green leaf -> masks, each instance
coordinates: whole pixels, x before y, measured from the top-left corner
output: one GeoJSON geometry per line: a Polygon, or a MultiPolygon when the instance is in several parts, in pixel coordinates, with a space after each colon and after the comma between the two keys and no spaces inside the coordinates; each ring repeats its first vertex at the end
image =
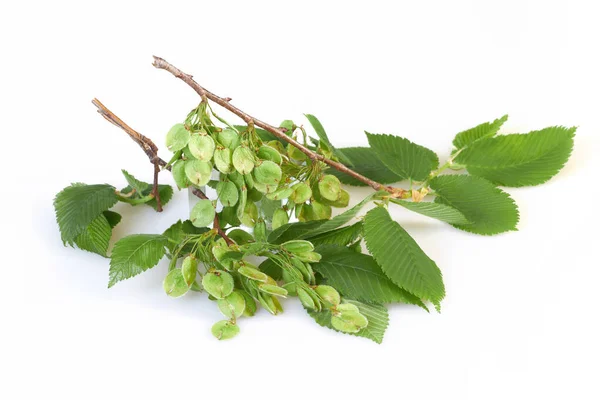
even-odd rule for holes
{"type": "MultiPolygon", "coordinates": [[[[355,333],[344,333],[369,339],[379,344],[382,343],[383,337],[389,323],[389,317],[387,309],[383,305],[375,304],[367,304],[352,300],[345,299],[346,303],[352,304],[358,307],[360,313],[368,319],[368,326],[355,333]]],[[[331,317],[332,315],[330,310],[326,310],[319,312],[308,310],[309,315],[320,325],[335,330],[331,324],[331,317]]]]}
{"type": "Polygon", "coordinates": [[[258,267],[261,271],[268,275],[272,278],[276,280],[281,280],[282,278],[282,268],[272,260],[268,258],[261,263],[258,267]]]}
{"type": "Polygon", "coordinates": [[[505,123],[508,118],[508,114],[491,122],[483,123],[475,127],[459,133],[455,137],[452,144],[458,149],[464,148],[481,139],[494,136],[499,130],[501,126],[505,123]]]}
{"type": "Polygon", "coordinates": [[[428,176],[430,172],[438,166],[439,162],[437,155],[432,151],[422,146],[416,144],[404,138],[386,134],[373,134],[365,132],[371,147],[377,154],[383,163],[392,171],[403,179],[411,179],[417,181],[424,181],[428,176]]]}
{"type": "Polygon", "coordinates": [[[438,308],[445,295],[445,290],[441,272],[433,260],[428,257],[409,234],[396,222],[392,220],[388,212],[381,206],[368,212],[364,220],[364,233],[367,247],[385,274],[397,285],[422,299],[431,301],[438,308]]]}
{"type": "Polygon", "coordinates": [[[316,246],[321,245],[329,244],[333,244],[341,246],[345,246],[355,241],[359,237],[362,232],[363,228],[362,222],[358,222],[354,224],[346,227],[333,230],[329,232],[307,239],[316,246]]]}
{"type": "Polygon", "coordinates": [[[126,179],[130,188],[135,189],[137,193],[143,193],[149,186],[149,184],[145,182],[142,182],[136,179],[133,175],[129,174],[126,170],[122,169],[122,172],[126,179]]]}
{"type": "Polygon", "coordinates": [[[353,165],[352,161],[346,157],[344,153],[338,151],[331,143],[320,121],[313,115],[309,114],[305,114],[306,118],[308,119],[316,133],[319,137],[321,141],[325,143],[333,152],[336,157],[343,163],[349,165],[353,165]]]}
{"type": "Polygon", "coordinates": [[[111,255],[109,278],[109,288],[118,282],[135,276],[155,266],[165,254],[165,247],[168,241],[166,237],[162,235],[152,234],[135,234],[123,238],[116,243],[111,255]]]}
{"type": "MultiPolygon", "coordinates": [[[[204,227],[202,228],[194,227],[190,220],[183,221],[179,220],[169,227],[162,235],[167,238],[168,241],[166,245],[171,254],[178,248],[180,243],[189,235],[198,235],[209,231],[211,229],[204,227]]],[[[194,245],[194,243],[189,243],[179,252],[179,257],[183,256],[190,252],[194,245]]]]}
{"type": "Polygon", "coordinates": [[[113,186],[105,184],[91,185],[79,184],[75,184],[64,189],[55,196],[54,203],[56,217],[60,230],[63,243],[67,243],[71,244],[78,235],[82,233],[87,226],[100,214],[114,205],[117,201],[117,197],[113,186]]]}
{"type": "Polygon", "coordinates": [[[280,244],[289,240],[293,240],[299,238],[305,234],[312,231],[323,224],[327,220],[316,220],[318,221],[299,222],[286,224],[272,231],[269,235],[267,239],[269,243],[280,244]]]}
{"type": "Polygon", "coordinates": [[[568,160],[572,150],[575,128],[555,127],[550,127],[545,129],[524,134],[512,134],[483,139],[473,144],[460,153],[456,158],[457,163],[465,165],[470,174],[484,178],[498,185],[517,187],[540,184],[547,181],[559,172],[568,160]]]}
{"type": "Polygon", "coordinates": [[[330,231],[340,227],[354,218],[364,206],[366,204],[374,199],[377,199],[381,196],[389,194],[384,191],[378,191],[371,194],[351,208],[340,214],[324,222],[317,227],[299,236],[299,239],[305,239],[319,235],[330,231]]]}
{"type": "Polygon", "coordinates": [[[470,221],[459,211],[451,206],[439,203],[431,202],[410,202],[405,200],[395,199],[389,199],[394,203],[414,212],[452,224],[470,224],[470,221]]]}
{"type": "Polygon", "coordinates": [[[369,255],[358,253],[343,246],[329,245],[318,246],[315,251],[322,255],[321,261],[311,265],[314,270],[326,278],[327,284],[333,286],[344,296],[372,303],[384,303],[399,302],[418,305],[426,308],[419,298],[399,287],[386,276],[376,261],[369,255]]]}
{"type": "Polygon", "coordinates": [[[94,219],[74,241],[78,248],[101,255],[101,256],[106,257],[112,232],[111,226],[104,214],[101,214],[94,219]]]}
{"type": "MultiPolygon", "coordinates": [[[[380,159],[377,154],[373,149],[366,147],[351,147],[347,148],[338,149],[338,152],[343,154],[350,162],[347,166],[356,172],[368,178],[380,183],[385,184],[400,182],[403,178],[390,170],[380,159]]],[[[327,172],[337,177],[342,183],[354,186],[367,186],[366,184],[344,173],[334,169],[327,170],[327,172]]]]}
{"type": "MultiPolygon", "coordinates": [[[[158,184],[158,188],[159,196],[161,203],[163,207],[170,201],[173,195],[173,188],[169,185],[158,184]]],[[[156,210],[157,210],[157,202],[155,198],[154,198],[145,203],[146,205],[150,206],[156,210]]]]}
{"type": "Polygon", "coordinates": [[[103,214],[106,218],[111,228],[113,228],[121,221],[122,217],[119,213],[112,211],[108,210],[103,212],[103,214]]]}
{"type": "Polygon", "coordinates": [[[434,190],[436,195],[435,202],[453,207],[461,212],[472,224],[464,225],[453,224],[456,228],[470,232],[485,235],[492,235],[508,231],[515,230],[519,219],[518,209],[513,199],[506,193],[488,181],[479,177],[464,175],[442,175],[431,180],[430,187],[434,190]]]}

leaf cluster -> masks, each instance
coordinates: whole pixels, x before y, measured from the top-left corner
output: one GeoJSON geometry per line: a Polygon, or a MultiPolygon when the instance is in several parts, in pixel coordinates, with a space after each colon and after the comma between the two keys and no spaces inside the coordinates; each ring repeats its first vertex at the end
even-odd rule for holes
{"type": "MultiPolygon", "coordinates": [[[[351,198],[342,185],[363,186],[361,182],[299,151],[296,147],[252,125],[232,125],[214,113],[206,101],[201,103],[167,133],[166,147],[174,153],[168,164],[179,189],[201,189],[207,185],[217,190],[218,199],[202,199],[192,208],[189,220],[178,221],[161,234],[135,234],[117,240],[110,256],[109,287],[158,265],[165,256],[169,261],[163,286],[169,297],[180,297],[191,291],[205,291],[226,318],[216,323],[211,332],[219,339],[229,339],[239,332],[239,318],[253,316],[260,307],[275,315],[283,311],[282,299],[295,296],[319,325],[381,343],[389,321],[386,304],[407,303],[428,310],[431,305],[439,312],[446,292],[441,270],[402,226],[391,218],[387,208],[395,205],[472,234],[493,235],[515,230],[520,217],[516,203],[501,187],[535,186],[551,179],[566,163],[572,150],[575,128],[552,127],[524,134],[498,134],[507,116],[456,134],[453,150],[444,163],[431,150],[398,136],[365,132],[370,147],[335,148],[321,123],[314,115],[305,115],[317,136],[311,138],[304,128],[287,119],[280,124],[287,135],[323,157],[340,162],[362,175],[385,185],[404,181],[409,189],[396,193],[377,191],[335,216],[332,209],[348,207],[351,198]],[[369,203],[376,205],[367,212],[360,214],[369,203]]],[[[134,205],[145,204],[156,208],[153,186],[123,171],[128,186],[119,191],[109,185],[73,184],[57,194],[54,204],[63,243],[106,256],[113,229],[122,217],[110,209],[119,201],[134,205]]],[[[157,186],[163,205],[174,193],[169,185],[157,186]]]]}

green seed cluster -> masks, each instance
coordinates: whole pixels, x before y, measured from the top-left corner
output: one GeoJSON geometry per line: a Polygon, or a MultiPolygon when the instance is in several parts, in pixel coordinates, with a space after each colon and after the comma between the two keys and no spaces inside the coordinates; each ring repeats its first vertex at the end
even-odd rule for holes
{"type": "MultiPolygon", "coordinates": [[[[212,116],[227,124],[224,129],[215,125],[205,103],[201,104],[188,115],[184,123],[174,125],[167,134],[166,145],[174,154],[169,162],[177,186],[181,189],[209,185],[216,189],[222,211],[216,212],[216,200],[201,200],[191,209],[190,222],[204,232],[188,236],[173,254],[170,270],[164,281],[165,292],[171,297],[179,297],[191,290],[205,290],[227,319],[216,323],[211,331],[219,339],[230,339],[240,331],[237,321],[241,316],[253,316],[259,304],[274,316],[284,311],[279,299],[296,295],[305,308],[319,311],[330,309],[332,326],[341,331],[353,333],[367,326],[367,320],[353,304],[344,303],[339,294],[333,287],[319,284],[311,265],[321,258],[309,241],[294,240],[278,245],[267,243],[268,233],[286,224],[293,216],[300,221],[331,219],[332,207],[347,207],[350,195],[343,189],[337,177],[324,173],[325,164],[310,159],[295,147],[262,135],[251,125],[244,127],[233,127],[212,113],[212,116]],[[277,270],[277,280],[248,260],[248,256],[265,257],[277,270]],[[220,226],[235,243],[230,245],[214,230],[205,228],[213,225],[216,216],[220,226]],[[253,234],[237,228],[240,224],[253,229],[253,234]],[[219,171],[219,180],[210,180],[214,170],[219,171]],[[180,268],[177,260],[183,258],[180,268]]],[[[282,125],[293,138],[296,127],[292,121],[284,121],[282,125]]],[[[319,153],[324,149],[314,148],[319,153]]]]}

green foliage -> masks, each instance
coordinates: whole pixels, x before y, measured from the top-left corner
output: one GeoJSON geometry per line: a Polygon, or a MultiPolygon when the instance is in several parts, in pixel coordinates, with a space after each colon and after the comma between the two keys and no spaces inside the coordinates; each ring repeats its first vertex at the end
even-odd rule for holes
{"type": "MultiPolygon", "coordinates": [[[[318,118],[306,115],[318,137],[309,136],[303,126],[291,120],[282,121],[276,135],[253,125],[235,126],[216,115],[204,100],[167,133],[167,147],[174,152],[168,163],[154,158],[154,144],[143,143],[152,161],[171,171],[178,188],[190,188],[200,199],[191,211],[189,220],[175,222],[161,234],[136,234],[117,240],[110,258],[109,287],[153,267],[166,255],[169,261],[164,270],[163,289],[172,298],[185,296],[191,291],[205,293],[227,319],[214,323],[211,332],[220,340],[232,338],[240,332],[240,319],[253,316],[260,305],[273,316],[283,312],[282,297],[295,297],[320,325],[381,343],[389,321],[386,303],[406,303],[428,309],[426,303],[431,301],[439,312],[446,291],[439,268],[386,210],[391,203],[473,233],[490,235],[516,229],[519,215],[513,200],[495,185],[514,186],[537,185],[550,179],[564,166],[572,151],[575,128],[552,127],[526,134],[495,136],[508,116],[457,134],[453,142],[455,148],[441,167],[435,153],[404,138],[381,134],[366,133],[370,147],[334,148],[318,118]],[[342,185],[366,186],[376,189],[356,204],[342,185]],[[199,192],[205,184],[217,191],[218,199],[207,199],[199,192]],[[358,173],[359,180],[340,171],[338,161],[358,173]],[[447,170],[467,170],[463,175],[442,175],[447,170]],[[364,215],[363,208],[372,202],[377,206],[364,215]],[[407,179],[403,188],[386,186],[407,179]],[[265,260],[257,267],[251,261],[257,256],[265,260]]],[[[111,185],[74,184],[58,193],[54,201],[56,216],[63,242],[106,257],[113,228],[121,221],[121,215],[109,209],[118,201],[134,205],[143,204],[159,209],[155,189],[163,206],[174,196],[171,186],[144,182],[123,170],[127,186],[119,192],[111,185]]]]}
{"type": "MultiPolygon", "coordinates": [[[[338,149],[338,153],[342,153],[349,162],[344,164],[360,174],[379,183],[386,184],[394,183],[403,180],[403,177],[398,175],[390,170],[380,159],[376,152],[372,149],[367,147],[352,147],[346,148],[338,149]]],[[[343,183],[354,186],[366,186],[366,184],[354,178],[343,172],[331,169],[327,172],[334,175],[343,183]]]]}
{"type": "Polygon", "coordinates": [[[439,204],[443,204],[454,208],[461,212],[471,223],[462,225],[454,224],[457,228],[470,232],[485,235],[492,235],[508,231],[515,230],[519,219],[519,213],[516,205],[511,197],[488,181],[478,177],[463,175],[447,175],[434,178],[430,181],[431,188],[435,190],[436,195],[435,202],[439,204]]]}
{"type": "Polygon", "coordinates": [[[451,206],[444,204],[432,202],[410,202],[405,200],[395,199],[391,199],[392,202],[414,212],[452,224],[469,224],[470,222],[461,212],[451,206]]]}
{"type": "MultiPolygon", "coordinates": [[[[360,313],[366,317],[368,321],[367,327],[355,333],[341,332],[348,334],[366,338],[380,344],[382,343],[384,335],[389,323],[389,317],[387,309],[383,305],[375,304],[368,304],[346,299],[346,303],[356,306],[359,309],[360,313]]],[[[335,330],[331,323],[331,310],[324,310],[319,312],[308,310],[309,315],[320,325],[335,330]]]]}
{"type": "Polygon", "coordinates": [[[480,140],[468,147],[457,156],[456,162],[465,165],[469,173],[486,179],[498,185],[516,187],[532,185],[538,185],[545,182],[558,173],[566,163],[572,151],[575,128],[551,127],[545,129],[524,134],[512,134],[493,137],[480,140]]]}
{"type": "Polygon", "coordinates": [[[118,282],[130,278],[155,266],[165,254],[165,247],[168,241],[167,237],[162,235],[148,234],[137,234],[125,237],[118,241],[115,245],[111,255],[108,287],[111,287],[118,282]]]}
{"type": "Polygon", "coordinates": [[[462,149],[481,139],[491,137],[495,135],[508,118],[508,114],[491,122],[483,123],[475,127],[459,133],[454,137],[453,144],[456,149],[462,149]]]}
{"type": "Polygon", "coordinates": [[[111,236],[112,228],[104,214],[101,214],[93,220],[90,224],[86,226],[84,230],[80,235],[76,237],[74,241],[78,248],[101,255],[101,256],[106,257],[111,236]]]}
{"type": "Polygon", "coordinates": [[[117,196],[114,187],[106,184],[93,185],[75,184],[64,189],[55,196],[54,203],[56,217],[61,234],[62,241],[69,244],[73,243],[76,237],[81,234],[92,221],[105,211],[114,205],[117,201],[117,196]]]}
{"type": "Polygon", "coordinates": [[[422,146],[416,144],[404,138],[386,134],[373,134],[365,132],[371,147],[377,154],[381,161],[393,172],[403,179],[411,179],[417,181],[422,181],[426,179],[431,171],[438,166],[439,161],[437,155],[432,151],[422,146]]]}
{"type": "Polygon", "coordinates": [[[345,154],[335,149],[331,143],[320,121],[313,115],[309,114],[305,114],[306,118],[308,119],[320,140],[321,142],[325,144],[342,163],[352,165],[352,161],[345,156],[345,154]]]}
{"type": "Polygon", "coordinates": [[[122,172],[125,177],[127,181],[129,186],[128,187],[135,190],[139,193],[143,193],[150,186],[148,183],[142,182],[136,179],[133,175],[129,174],[126,170],[122,169],[122,172]]]}
{"type": "Polygon", "coordinates": [[[332,244],[342,246],[346,246],[353,242],[362,234],[363,228],[363,222],[357,222],[355,224],[327,232],[307,239],[313,243],[316,246],[328,244],[332,244]]]}
{"type": "Polygon", "coordinates": [[[322,255],[321,261],[312,267],[326,279],[328,284],[338,289],[344,296],[371,303],[390,303],[397,302],[422,305],[421,301],[415,296],[399,287],[384,274],[381,268],[371,256],[355,252],[343,246],[329,245],[325,245],[317,247],[317,252],[322,255]]]}
{"type": "Polygon", "coordinates": [[[378,207],[368,212],[365,218],[365,225],[364,230],[367,247],[384,272],[393,282],[407,291],[424,300],[428,300],[438,307],[445,294],[445,290],[440,270],[434,262],[425,254],[414,240],[397,222],[393,221],[385,209],[378,207]]]}

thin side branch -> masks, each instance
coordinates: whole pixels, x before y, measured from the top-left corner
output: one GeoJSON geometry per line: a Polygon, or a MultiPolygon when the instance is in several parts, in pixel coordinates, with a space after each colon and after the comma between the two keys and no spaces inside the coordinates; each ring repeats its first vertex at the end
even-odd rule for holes
{"type": "Polygon", "coordinates": [[[285,134],[283,130],[262,121],[247,114],[230,103],[231,99],[218,96],[203,87],[196,82],[191,75],[185,73],[162,58],[154,56],[153,66],[159,69],[164,69],[183,81],[199,94],[203,100],[208,99],[228,110],[239,117],[248,124],[253,124],[269,132],[297,148],[309,157],[313,161],[318,160],[362,182],[376,190],[385,190],[392,194],[393,197],[401,197],[405,190],[384,185],[368,178],[354,171],[341,163],[334,161],[312,151],[285,134]]]}
{"type": "MultiPolygon", "coordinates": [[[[162,212],[162,207],[160,201],[158,189],[158,174],[160,171],[160,166],[166,167],[170,172],[171,167],[167,166],[167,162],[162,159],[158,156],[158,149],[152,140],[131,128],[105,106],[97,99],[93,99],[92,103],[97,107],[99,113],[107,120],[127,133],[144,151],[154,166],[153,194],[157,202],[157,210],[162,212]]],[[[213,223],[213,227],[220,236],[230,245],[235,244],[220,227],[218,216],[216,214],[213,223]]],[[[192,193],[201,199],[209,199],[200,189],[194,188],[193,187],[192,193]]]]}
{"type": "Polygon", "coordinates": [[[149,138],[136,131],[125,123],[117,116],[104,106],[98,99],[94,98],[92,102],[97,108],[98,113],[114,125],[119,127],[127,133],[144,151],[153,165],[154,163],[154,175],[152,192],[157,203],[157,211],[162,213],[162,205],[160,199],[158,187],[158,174],[160,171],[160,166],[164,166],[168,163],[158,157],[158,148],[149,138]]]}

